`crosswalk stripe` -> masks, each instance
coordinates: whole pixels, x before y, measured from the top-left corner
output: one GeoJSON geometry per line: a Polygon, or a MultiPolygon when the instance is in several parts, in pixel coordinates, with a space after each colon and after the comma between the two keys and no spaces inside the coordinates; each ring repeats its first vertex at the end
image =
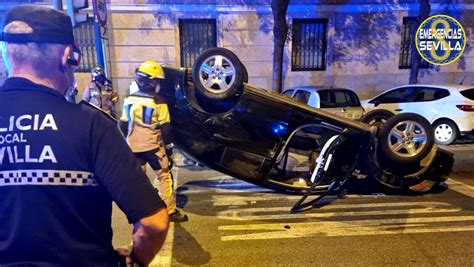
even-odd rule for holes
{"type": "MultiPolygon", "coordinates": [[[[254,194],[251,196],[242,196],[229,194],[221,195],[213,195],[211,199],[215,207],[216,206],[238,206],[243,205],[254,204],[258,202],[273,202],[281,200],[284,201],[295,201],[301,199],[302,196],[298,195],[284,195],[275,193],[271,194],[266,193],[259,195],[254,194]]],[[[373,195],[363,195],[352,194],[344,196],[344,199],[355,199],[362,200],[366,199],[371,201],[375,199],[380,199],[381,195],[377,194],[373,195]]],[[[343,205],[351,205],[360,207],[362,205],[367,205],[364,203],[352,203],[343,205]]],[[[342,207],[340,203],[333,203],[329,206],[334,207],[342,207]]],[[[382,195],[384,199],[390,199],[394,198],[393,196],[382,195]]],[[[336,198],[335,196],[328,196],[327,199],[336,198]]],[[[384,204],[372,203],[370,205],[382,205],[384,204]]],[[[399,202],[394,205],[401,205],[399,202]]],[[[395,195],[395,199],[400,197],[395,195]]],[[[414,202],[405,202],[409,204],[414,202]]],[[[315,198],[318,195],[314,195],[315,198]]]]}
{"type": "MultiPolygon", "coordinates": [[[[148,266],[152,267],[167,267],[171,266],[172,258],[172,251],[174,240],[174,223],[170,223],[169,225],[168,232],[165,242],[163,246],[159,252],[155,256],[148,266]]],[[[174,188],[175,186],[175,189],[178,183],[179,169],[178,167],[177,167],[173,169],[174,188]]],[[[154,176],[154,171],[152,171],[152,175],[154,176]]]]}
{"type": "Polygon", "coordinates": [[[333,236],[385,235],[392,234],[412,234],[416,233],[447,232],[474,231],[474,224],[466,225],[441,225],[441,223],[464,222],[470,221],[474,222],[474,216],[455,216],[453,217],[432,217],[410,218],[385,219],[369,220],[339,221],[327,221],[303,223],[285,223],[263,224],[237,225],[231,225],[219,226],[218,230],[223,232],[240,231],[263,231],[265,232],[239,234],[235,235],[226,235],[221,237],[221,241],[251,240],[274,239],[297,238],[314,235],[333,236]]]}
{"type": "Polygon", "coordinates": [[[448,181],[447,182],[450,189],[462,194],[463,194],[472,198],[474,198],[474,187],[452,179],[448,179],[448,181]]]}
{"type": "Polygon", "coordinates": [[[170,223],[168,233],[164,244],[160,251],[158,253],[154,258],[149,265],[149,267],[166,267],[171,266],[172,256],[172,252],[174,236],[174,223],[170,223]]]}
{"type": "Polygon", "coordinates": [[[462,210],[460,207],[449,206],[444,207],[438,206],[430,206],[419,208],[396,209],[390,210],[375,210],[337,211],[329,212],[321,210],[315,213],[279,214],[264,214],[254,215],[259,212],[275,212],[284,210],[288,210],[288,207],[248,208],[250,209],[234,209],[222,211],[217,214],[218,218],[236,221],[268,220],[289,219],[328,218],[334,217],[357,216],[374,216],[397,215],[429,214],[440,213],[449,213],[458,212],[462,210]]]}

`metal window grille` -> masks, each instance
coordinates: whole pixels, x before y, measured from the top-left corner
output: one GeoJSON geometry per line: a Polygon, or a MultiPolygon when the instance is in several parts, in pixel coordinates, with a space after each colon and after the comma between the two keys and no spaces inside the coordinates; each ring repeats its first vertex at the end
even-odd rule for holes
{"type": "Polygon", "coordinates": [[[217,46],[216,29],[216,19],[180,19],[179,21],[180,45],[181,67],[192,67],[195,60],[199,55],[203,51],[209,48],[217,46]]]}
{"type": "Polygon", "coordinates": [[[78,26],[74,28],[75,39],[79,42],[82,54],[81,55],[81,60],[80,65],[76,68],[76,72],[88,72],[92,69],[98,64],[95,43],[95,38],[93,21],[91,20],[78,26]]]}
{"type": "Polygon", "coordinates": [[[292,27],[292,52],[291,56],[292,64],[292,71],[301,71],[326,70],[326,63],[325,58],[327,43],[327,39],[326,35],[327,31],[327,19],[294,19],[292,27]]]}
{"type": "MultiPolygon", "coordinates": [[[[416,21],[416,17],[403,17],[403,27],[401,33],[400,58],[399,56],[399,69],[410,69],[412,65],[412,50],[415,43],[415,38],[414,34],[416,34],[416,30],[418,26],[416,21]]],[[[430,64],[423,59],[421,59],[419,68],[429,68],[430,64]]]]}

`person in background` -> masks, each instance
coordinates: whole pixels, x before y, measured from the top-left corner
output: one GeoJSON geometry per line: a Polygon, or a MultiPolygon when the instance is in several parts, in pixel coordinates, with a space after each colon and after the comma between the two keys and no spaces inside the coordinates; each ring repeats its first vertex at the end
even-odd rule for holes
{"type": "Polygon", "coordinates": [[[159,95],[159,91],[161,82],[165,77],[163,69],[157,62],[151,61],[147,61],[142,63],[135,73],[135,80],[139,90],[126,98],[123,105],[123,112],[119,122],[120,129],[126,138],[130,147],[141,164],[144,171],[147,162],[152,167],[155,172],[156,177],[154,184],[158,189],[160,196],[167,204],[170,221],[177,222],[183,222],[188,220],[187,216],[179,211],[176,207],[176,198],[173,185],[173,179],[171,171],[172,163],[172,150],[173,144],[171,140],[170,125],[170,116],[167,104],[159,95]]]}
{"type": "Polygon", "coordinates": [[[114,90],[112,86],[112,82],[106,78],[105,72],[102,66],[97,66],[91,70],[91,81],[84,91],[82,99],[103,110],[108,114],[115,118],[116,118],[115,105],[118,101],[118,93],[114,90]]]}
{"type": "Polygon", "coordinates": [[[165,204],[141,169],[117,127],[115,121],[101,111],[86,103],[79,104],[67,102],[64,95],[74,87],[74,67],[79,63],[73,52],[74,36],[70,18],[63,12],[41,6],[19,5],[5,15],[0,34],[2,54],[9,76],[0,89],[0,135],[13,137],[0,145],[0,231],[0,266],[117,266],[120,258],[112,245],[112,230],[111,225],[112,201],[116,202],[133,226],[133,251],[126,255],[128,265],[133,261],[147,265],[163,245],[168,229],[168,213],[165,204]]]}

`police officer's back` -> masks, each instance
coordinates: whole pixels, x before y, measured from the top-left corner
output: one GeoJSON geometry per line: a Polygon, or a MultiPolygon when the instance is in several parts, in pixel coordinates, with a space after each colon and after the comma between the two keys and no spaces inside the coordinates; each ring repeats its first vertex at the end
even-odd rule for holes
{"type": "Polygon", "coordinates": [[[78,63],[73,56],[71,45],[74,41],[70,20],[65,14],[48,8],[28,6],[18,6],[6,15],[0,40],[6,42],[3,47],[10,76],[5,82],[0,91],[0,267],[11,264],[95,266],[113,266],[116,258],[111,242],[112,237],[111,218],[112,201],[116,201],[138,233],[134,235],[135,247],[135,259],[148,263],[156,252],[163,244],[167,229],[167,214],[164,203],[140,169],[133,155],[117,129],[115,121],[87,104],[79,105],[67,102],[63,96],[73,83],[73,72],[70,66],[78,63]]]}

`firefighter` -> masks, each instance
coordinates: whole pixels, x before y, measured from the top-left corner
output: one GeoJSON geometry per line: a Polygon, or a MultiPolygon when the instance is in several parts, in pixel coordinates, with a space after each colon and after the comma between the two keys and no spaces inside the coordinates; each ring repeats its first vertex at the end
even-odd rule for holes
{"type": "Polygon", "coordinates": [[[119,126],[127,140],[130,147],[144,170],[147,162],[155,172],[156,177],[154,181],[154,186],[158,189],[160,197],[164,200],[167,205],[170,221],[179,222],[187,221],[188,217],[176,209],[176,200],[173,185],[173,180],[171,172],[172,162],[171,157],[173,144],[171,140],[170,129],[170,116],[167,104],[162,97],[158,94],[161,82],[165,77],[163,69],[157,62],[151,61],[145,61],[135,72],[135,80],[140,90],[128,96],[124,101],[123,112],[119,122],[119,126]]]}

